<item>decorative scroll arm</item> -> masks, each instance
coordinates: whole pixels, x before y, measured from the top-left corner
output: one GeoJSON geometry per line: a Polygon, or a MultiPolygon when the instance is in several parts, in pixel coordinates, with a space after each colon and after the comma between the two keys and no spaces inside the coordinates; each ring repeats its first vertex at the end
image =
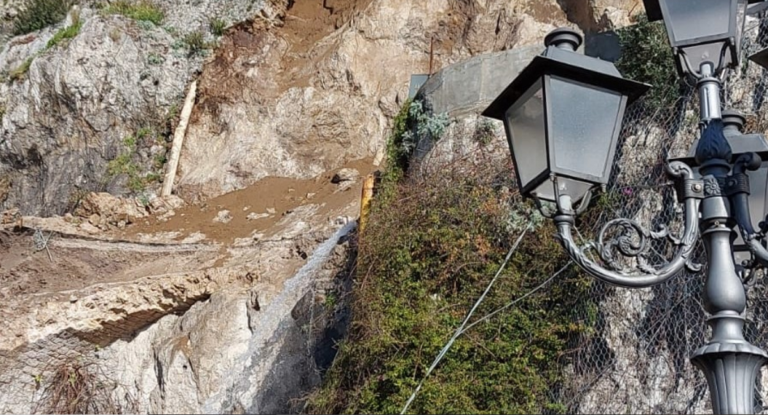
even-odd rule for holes
{"type": "Polygon", "coordinates": [[[575,213],[570,205],[570,199],[566,196],[561,197],[558,207],[558,213],[554,218],[558,233],[557,237],[574,262],[591,275],[605,282],[623,287],[638,288],[648,287],[665,282],[680,271],[688,264],[698,236],[698,212],[699,202],[703,195],[703,189],[700,181],[694,179],[690,167],[681,162],[672,162],[667,167],[668,174],[677,180],[683,193],[678,195],[684,204],[684,229],[682,237],[677,243],[678,251],[672,260],[667,263],[664,267],[657,269],[641,263],[636,270],[629,272],[620,267],[613,256],[616,249],[624,257],[637,257],[645,251],[649,238],[659,238],[668,236],[665,229],[660,232],[649,232],[635,222],[627,219],[617,219],[606,224],[602,231],[597,245],[592,243],[580,248],[573,239],[573,232],[575,213]],[[585,252],[590,249],[595,249],[609,269],[591,260],[585,252]],[[621,235],[617,238],[606,241],[606,234],[611,227],[621,229],[621,235]]]}

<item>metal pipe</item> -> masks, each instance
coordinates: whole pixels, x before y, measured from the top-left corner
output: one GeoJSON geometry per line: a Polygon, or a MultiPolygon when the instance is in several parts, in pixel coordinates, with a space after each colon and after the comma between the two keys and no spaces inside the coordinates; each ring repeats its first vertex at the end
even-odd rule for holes
{"type": "Polygon", "coordinates": [[[721,84],[720,80],[714,76],[714,69],[713,64],[709,62],[705,62],[701,67],[701,77],[696,84],[699,91],[700,105],[701,110],[700,115],[701,122],[707,122],[711,119],[722,119],[720,90],[721,84]]]}

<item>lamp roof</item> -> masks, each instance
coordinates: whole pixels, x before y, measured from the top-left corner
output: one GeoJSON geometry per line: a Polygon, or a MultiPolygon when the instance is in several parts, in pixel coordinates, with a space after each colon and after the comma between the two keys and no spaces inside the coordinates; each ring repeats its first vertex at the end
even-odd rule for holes
{"type": "Polygon", "coordinates": [[[538,80],[544,75],[555,75],[583,83],[616,91],[628,96],[630,103],[638,98],[649,89],[650,85],[629,80],[623,78],[620,73],[612,63],[554,46],[550,44],[541,55],[535,57],[531,62],[505,90],[483,111],[482,115],[492,118],[501,120],[512,103],[516,101],[538,80]]]}
{"type": "MultiPolygon", "coordinates": [[[[649,22],[656,21],[664,19],[663,18],[660,5],[660,0],[643,0],[644,5],[649,22]]],[[[762,3],[766,0],[748,0],[748,4],[762,3]]],[[[754,9],[755,10],[750,9],[748,12],[749,14],[756,13],[762,10],[754,9]]],[[[765,4],[768,5],[768,3],[765,4]]]]}

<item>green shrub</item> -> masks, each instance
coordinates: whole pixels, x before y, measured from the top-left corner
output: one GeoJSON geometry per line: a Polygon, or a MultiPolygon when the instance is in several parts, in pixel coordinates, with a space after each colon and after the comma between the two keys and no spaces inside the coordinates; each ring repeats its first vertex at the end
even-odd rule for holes
{"type": "Polygon", "coordinates": [[[78,20],[71,25],[65,28],[60,29],[47,43],[46,49],[50,49],[58,45],[64,40],[73,38],[77,36],[82,26],[82,22],[78,20]]]}
{"type": "Polygon", "coordinates": [[[107,164],[107,177],[114,177],[122,175],[126,175],[128,180],[127,185],[129,189],[135,192],[139,192],[144,190],[147,184],[145,180],[141,175],[141,167],[133,160],[137,150],[138,141],[143,137],[138,133],[135,135],[130,135],[123,139],[124,150],[116,157],[107,164]]]}
{"type": "Polygon", "coordinates": [[[154,3],[148,0],[141,0],[136,2],[132,2],[127,0],[119,0],[110,4],[105,8],[105,12],[111,14],[120,14],[138,21],[147,21],[159,26],[165,17],[163,11],[154,3]]]}
{"type": "MultiPolygon", "coordinates": [[[[352,320],[349,334],[342,344],[322,388],[309,401],[308,413],[399,413],[431,363],[493,276],[521,228],[510,228],[510,210],[527,219],[532,215],[517,198],[499,191],[498,177],[511,177],[511,170],[489,168],[468,173],[461,169],[443,171],[421,181],[385,182],[383,186],[394,186],[393,198],[375,199],[369,223],[360,238],[356,280],[351,307],[352,320]]],[[[458,338],[436,370],[431,374],[409,410],[413,413],[521,413],[562,412],[566,409],[556,403],[550,393],[563,380],[569,342],[587,330],[587,325],[575,319],[592,280],[570,271],[570,275],[474,328],[458,338]]],[[[510,263],[475,314],[475,320],[519,298],[564,266],[569,260],[553,237],[554,227],[549,223],[525,237],[510,263]]]]}
{"type": "MultiPolygon", "coordinates": [[[[407,176],[407,153],[401,141],[408,130],[439,135],[448,120],[433,120],[430,128],[413,121],[419,115],[407,101],[396,120],[387,146],[391,157],[374,199],[365,232],[359,235],[356,270],[350,306],[351,318],[348,336],[341,344],[335,361],[327,373],[322,387],[307,400],[307,413],[399,413],[434,359],[487,286],[520,232],[530,225],[538,228],[528,233],[471,321],[476,320],[521,298],[569,263],[569,259],[554,237],[553,223],[544,220],[510,188],[514,188],[511,166],[459,162],[423,172],[416,177],[407,176]]],[[[413,413],[564,413],[567,409],[556,401],[554,392],[566,379],[565,371],[575,339],[590,331],[595,322],[577,319],[591,303],[585,299],[593,280],[578,273],[576,266],[570,266],[560,279],[461,335],[426,381],[409,410],[413,413]]]]}
{"type": "Polygon", "coordinates": [[[653,86],[644,99],[645,105],[655,109],[670,107],[681,95],[680,88],[669,88],[668,86],[677,84],[677,74],[674,64],[673,54],[668,42],[668,37],[663,22],[649,22],[646,15],[642,14],[637,19],[636,24],[617,30],[622,48],[622,56],[616,65],[624,77],[637,81],[647,83],[653,86]]]}
{"type": "Polygon", "coordinates": [[[223,35],[226,27],[226,22],[223,20],[215,18],[211,18],[209,21],[209,27],[211,31],[215,36],[219,36],[223,35]]]}
{"type": "Polygon", "coordinates": [[[411,123],[409,119],[409,111],[412,101],[409,99],[404,103],[399,112],[393,121],[392,131],[387,141],[387,167],[385,175],[389,181],[397,181],[407,169],[410,158],[410,153],[406,151],[403,142],[405,135],[409,132],[411,123]]]}
{"type": "Polygon", "coordinates": [[[13,23],[14,28],[12,32],[16,35],[20,35],[36,31],[57,23],[65,18],[68,10],[73,4],[73,0],[32,0],[30,4],[17,15],[13,23]]]}

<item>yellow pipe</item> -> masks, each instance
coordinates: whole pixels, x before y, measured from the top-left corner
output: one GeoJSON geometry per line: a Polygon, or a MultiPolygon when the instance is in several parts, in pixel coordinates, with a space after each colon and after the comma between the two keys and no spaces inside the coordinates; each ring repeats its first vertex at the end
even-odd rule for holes
{"type": "Polygon", "coordinates": [[[360,209],[359,230],[361,234],[365,227],[369,215],[371,202],[373,197],[375,181],[375,177],[372,173],[366,176],[366,177],[363,183],[361,199],[360,209]]]}

